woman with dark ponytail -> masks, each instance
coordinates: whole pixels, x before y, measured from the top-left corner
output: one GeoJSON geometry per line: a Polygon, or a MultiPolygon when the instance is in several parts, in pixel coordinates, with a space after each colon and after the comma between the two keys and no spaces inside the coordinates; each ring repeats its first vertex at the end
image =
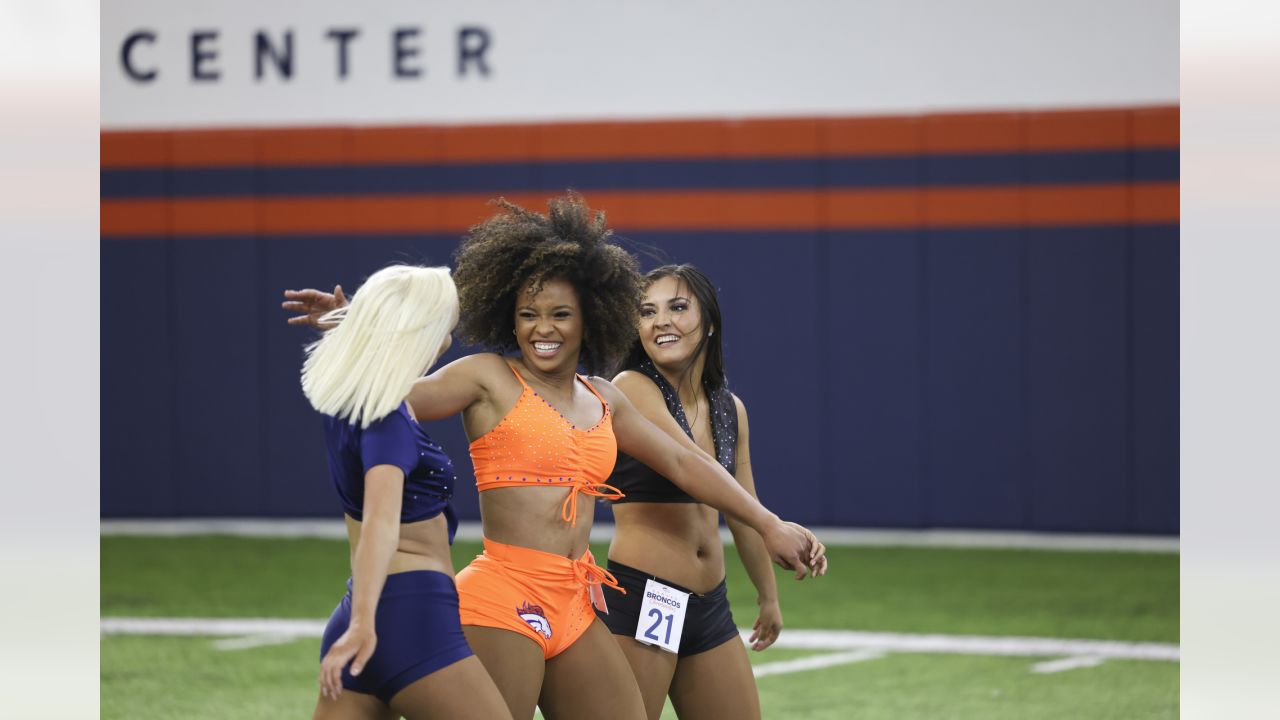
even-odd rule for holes
{"type": "MultiPolygon", "coordinates": [[[[718,530],[718,513],[639,460],[621,453],[610,482],[625,495],[613,504],[616,532],[609,551],[608,568],[626,592],[605,588],[610,613],[599,617],[609,626],[635,673],[650,720],[659,718],[668,695],[682,720],[709,718],[760,718],[760,706],[752,670],[726,598],[724,554],[718,530]],[[649,613],[642,613],[641,599],[657,585],[687,596],[677,648],[654,641],[649,613]]],[[[701,271],[691,265],[667,265],[647,273],[640,308],[639,334],[614,384],[642,415],[671,435],[689,439],[733,476],[745,492],[755,496],[748,441],[748,419],[744,403],[727,388],[723,359],[723,326],[715,287],[701,271]]],[[[759,610],[749,641],[757,652],[771,646],[783,625],[774,576],[760,534],[731,516],[728,523],[744,565],[757,590],[759,610]]],[[[826,573],[825,556],[813,574],[826,573]]]]}

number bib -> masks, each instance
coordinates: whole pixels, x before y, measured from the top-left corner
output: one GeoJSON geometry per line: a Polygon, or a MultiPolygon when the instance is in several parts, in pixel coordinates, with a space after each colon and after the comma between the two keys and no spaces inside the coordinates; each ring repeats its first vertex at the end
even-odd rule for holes
{"type": "Polygon", "coordinates": [[[635,636],[635,639],[643,643],[656,646],[664,650],[674,653],[678,651],[690,593],[682,592],[649,578],[646,583],[635,636]]]}

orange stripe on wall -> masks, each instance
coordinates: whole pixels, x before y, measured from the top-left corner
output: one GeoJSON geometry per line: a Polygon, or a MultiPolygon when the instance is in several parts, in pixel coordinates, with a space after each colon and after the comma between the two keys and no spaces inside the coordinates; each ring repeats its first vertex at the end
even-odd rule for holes
{"type": "Polygon", "coordinates": [[[632,121],[611,123],[558,123],[539,126],[535,132],[534,153],[538,159],[584,160],[618,158],[686,158],[723,157],[726,151],[724,121],[675,121],[655,122],[632,121]]]}
{"type": "Polygon", "coordinates": [[[258,156],[262,165],[282,165],[295,166],[313,164],[336,166],[345,165],[350,157],[351,138],[355,131],[347,128],[308,128],[291,130],[271,129],[259,131],[257,141],[259,148],[258,156]]]}
{"type": "Polygon", "coordinates": [[[915,116],[834,119],[822,121],[821,128],[824,135],[825,153],[835,155],[908,155],[918,153],[921,149],[923,141],[923,118],[915,116]]]}
{"type": "Polygon", "coordinates": [[[199,130],[195,131],[177,131],[170,133],[171,143],[171,165],[175,167],[231,167],[256,165],[259,160],[260,132],[255,130],[199,130]]]}
{"type": "Polygon", "coordinates": [[[923,148],[925,152],[940,153],[1016,152],[1022,149],[1024,144],[1023,113],[946,114],[926,116],[923,125],[923,148]]]}
{"type": "Polygon", "coordinates": [[[1132,217],[1135,222],[1145,222],[1149,223],[1178,221],[1180,217],[1180,186],[1174,183],[1154,184],[1136,185],[1132,187],[1132,217]]]}
{"type": "Polygon", "coordinates": [[[923,222],[925,201],[923,192],[919,190],[874,190],[831,190],[823,192],[825,220],[821,226],[831,228],[907,228],[920,226],[923,222]]]}
{"type": "Polygon", "coordinates": [[[1051,111],[868,117],[684,121],[650,121],[449,126],[286,128],[101,133],[101,167],[215,167],[265,165],[322,165],[455,162],[459,163],[686,158],[803,157],[929,153],[972,153],[1104,149],[1178,146],[1178,107],[1088,111],[1051,111]]]}
{"type": "Polygon", "coordinates": [[[1126,110],[1106,110],[1102,111],[1047,112],[1028,113],[1026,117],[1026,140],[1025,149],[1037,151],[1056,151],[1122,149],[1131,146],[1130,119],[1132,114],[1126,110]]]}
{"type": "Polygon", "coordinates": [[[253,234],[259,231],[259,214],[266,203],[255,199],[231,198],[233,199],[213,199],[195,202],[174,202],[170,203],[171,225],[175,235],[198,234],[253,234]]]}
{"type": "Polygon", "coordinates": [[[161,167],[167,166],[170,161],[170,132],[164,132],[138,131],[140,132],[100,132],[100,167],[105,168],[128,168],[161,167]]]}
{"type": "Polygon", "coordinates": [[[1138,147],[1177,147],[1180,143],[1180,108],[1157,108],[1137,110],[1133,111],[1134,133],[1134,145],[1138,147]]]}
{"type": "Polygon", "coordinates": [[[158,200],[115,200],[100,202],[100,235],[135,236],[143,237],[156,236],[166,236],[170,234],[169,209],[172,201],[158,200]]]}
{"type": "Polygon", "coordinates": [[[1129,220],[1131,186],[1115,186],[1087,187],[1029,187],[1023,189],[1026,224],[1034,226],[1088,224],[1121,224],[1129,220]]]}
{"type": "Polygon", "coordinates": [[[923,226],[938,227],[951,226],[966,227],[986,225],[1016,225],[1021,223],[1021,187],[999,187],[978,189],[958,188],[940,188],[921,191],[924,210],[923,226]]]}
{"type": "MultiPolygon", "coordinates": [[[[587,198],[593,207],[605,209],[612,225],[620,230],[787,230],[1028,226],[1080,226],[1142,222],[1178,222],[1177,184],[1153,183],[1140,185],[969,188],[946,188],[900,191],[873,190],[645,193],[593,193],[587,198]]],[[[247,199],[119,200],[102,202],[102,234],[109,236],[144,236],[225,234],[374,233],[459,233],[493,213],[489,195],[415,195],[407,196],[247,199]]],[[[542,209],[553,193],[515,193],[507,198],[526,207],[542,209]]]]}

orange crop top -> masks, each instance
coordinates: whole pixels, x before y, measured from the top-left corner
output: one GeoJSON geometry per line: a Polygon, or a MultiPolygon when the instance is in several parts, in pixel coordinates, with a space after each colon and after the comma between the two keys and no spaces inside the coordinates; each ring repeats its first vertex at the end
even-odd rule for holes
{"type": "Polygon", "coordinates": [[[516,370],[512,369],[524,388],[515,405],[493,429],[469,445],[479,492],[499,488],[529,486],[564,485],[571,489],[562,506],[562,518],[576,527],[577,498],[581,494],[615,500],[624,496],[622,492],[604,482],[611,474],[618,454],[609,405],[583,376],[576,376],[603,404],[602,418],[591,429],[579,429],[536,393],[516,370]]]}

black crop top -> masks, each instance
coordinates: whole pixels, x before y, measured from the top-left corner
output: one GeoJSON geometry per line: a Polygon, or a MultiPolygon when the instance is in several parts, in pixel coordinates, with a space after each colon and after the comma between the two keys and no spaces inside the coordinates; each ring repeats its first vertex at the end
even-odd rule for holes
{"type": "MultiPolygon", "coordinates": [[[[629,455],[619,452],[613,473],[607,482],[622,491],[626,496],[614,502],[692,503],[697,501],[667,479],[629,455]]],[[[725,387],[718,390],[705,389],[710,402],[712,435],[718,462],[732,475],[736,470],[736,447],[738,432],[737,408],[732,395],[725,387]]],[[[669,412],[692,440],[692,433],[677,392],[647,357],[642,363],[630,369],[640,373],[651,379],[661,391],[669,412]]]]}

